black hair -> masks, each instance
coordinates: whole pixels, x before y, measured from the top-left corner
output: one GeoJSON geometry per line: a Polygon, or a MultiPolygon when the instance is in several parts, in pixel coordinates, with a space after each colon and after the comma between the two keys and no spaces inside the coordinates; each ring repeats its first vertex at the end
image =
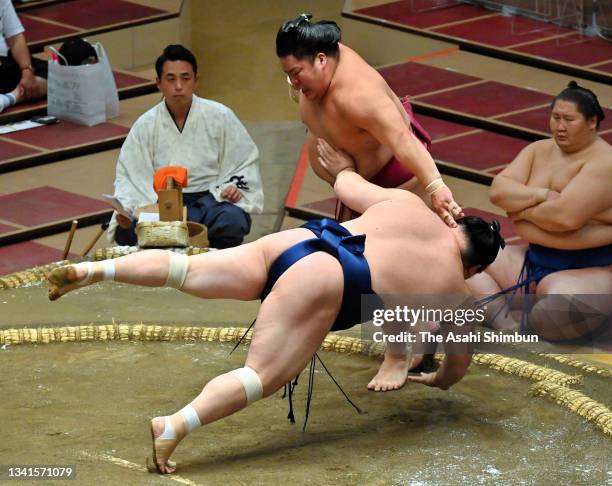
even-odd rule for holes
{"type": "Polygon", "coordinates": [[[156,61],[155,66],[157,77],[161,79],[164,63],[168,61],[183,61],[188,62],[192,66],[194,74],[197,74],[197,62],[193,53],[183,46],[176,44],[175,45],[167,45],[163,52],[156,61]]]}
{"type": "Polygon", "coordinates": [[[298,59],[302,59],[306,57],[313,58],[318,53],[323,53],[328,56],[333,57],[337,57],[339,49],[338,44],[341,39],[341,33],[340,29],[336,23],[332,21],[321,21],[314,23],[310,23],[311,14],[301,14],[298,18],[285,22],[280,28],[277,34],[276,41],[276,53],[279,58],[292,55],[298,59]]]}
{"type": "Polygon", "coordinates": [[[571,81],[565,89],[555,97],[551,105],[552,109],[558,100],[561,100],[575,103],[579,112],[588,120],[593,117],[597,117],[597,129],[601,122],[605,119],[605,115],[596,95],[589,89],[579,86],[575,81],[571,81]]]}
{"type": "Polygon", "coordinates": [[[98,60],[98,56],[94,47],[88,42],[80,38],[66,40],[58,51],[61,56],[59,56],[59,63],[62,65],[76,66],[89,63],[91,59],[95,59],[96,63],[98,60]]]}
{"type": "Polygon", "coordinates": [[[467,240],[467,248],[462,257],[464,267],[468,269],[474,266],[479,266],[479,272],[482,271],[494,261],[497,256],[499,249],[505,247],[505,241],[501,235],[499,222],[496,219],[489,223],[479,217],[473,216],[467,216],[456,221],[462,228],[467,240]]]}

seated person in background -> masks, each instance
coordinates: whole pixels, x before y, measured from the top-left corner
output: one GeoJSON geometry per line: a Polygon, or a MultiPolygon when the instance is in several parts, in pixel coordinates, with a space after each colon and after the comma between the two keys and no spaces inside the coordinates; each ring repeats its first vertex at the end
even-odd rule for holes
{"type": "MultiPolygon", "coordinates": [[[[572,82],[553,100],[550,123],[553,138],[535,142],[526,147],[507,168],[494,178],[490,194],[491,201],[507,212],[514,222],[517,232],[529,245],[508,246],[485,272],[468,280],[468,284],[475,295],[489,295],[514,288],[544,297],[531,309],[526,325],[544,338],[554,340],[575,338],[586,334],[600,326],[610,312],[608,294],[612,293],[612,164],[612,147],[597,135],[597,129],[605,115],[594,93],[572,82]],[[585,309],[585,305],[601,313],[600,317],[572,323],[569,311],[585,309]],[[565,311],[565,319],[558,319],[563,313],[550,311],[565,311]]],[[[506,317],[507,313],[499,311],[504,299],[498,299],[497,305],[488,304],[488,312],[498,317],[490,324],[495,328],[513,330],[518,328],[517,322],[506,317]]],[[[527,315],[523,314],[522,325],[527,315]]]]}
{"type": "MultiPolygon", "coordinates": [[[[153,186],[153,176],[158,169],[168,166],[184,166],[189,172],[189,183],[183,194],[188,220],[204,224],[208,229],[209,245],[214,248],[227,248],[241,244],[251,225],[250,212],[261,212],[263,205],[262,183],[258,163],[258,150],[245,128],[230,109],[216,102],[200,98],[194,94],[198,80],[196,59],[190,51],[179,45],[169,45],[156,62],[157,85],[164,97],[163,101],[141,116],[132,127],[121,150],[116,168],[115,195],[127,209],[132,211],[158,202],[153,186]]],[[[109,236],[121,245],[136,245],[135,222],[115,213],[109,227],[109,236]]]]}
{"type": "Polygon", "coordinates": [[[10,0],[0,0],[0,112],[12,105],[22,102],[44,97],[47,92],[47,62],[35,58],[31,58],[24,33],[24,29],[10,0]]]}
{"type": "MultiPolygon", "coordinates": [[[[262,299],[244,368],[226,373],[209,381],[198,396],[179,412],[169,416],[154,418],[151,422],[155,467],[159,473],[174,472],[175,468],[168,460],[176,446],[194,428],[211,423],[239,411],[258,399],[269,396],[300,373],[318,349],[329,331],[349,328],[361,322],[361,299],[367,293],[383,295],[413,293],[470,295],[464,279],[485,268],[497,255],[502,239],[495,227],[476,217],[463,218],[455,228],[449,228],[415,195],[403,190],[381,188],[364,180],[350,165],[326,166],[335,181],[334,191],[342,202],[363,215],[341,225],[330,219],[309,222],[303,227],[272,234],[243,246],[189,257],[162,250],[148,250],[112,260],[82,263],[53,270],[49,276],[49,298],[54,300],[73,289],[106,279],[147,286],[170,286],[201,298],[262,299]],[[405,218],[398,218],[397,214],[410,214],[405,218]]],[[[447,389],[463,378],[471,362],[471,351],[465,347],[447,355],[437,372],[417,376],[413,380],[425,385],[447,389]]]]}

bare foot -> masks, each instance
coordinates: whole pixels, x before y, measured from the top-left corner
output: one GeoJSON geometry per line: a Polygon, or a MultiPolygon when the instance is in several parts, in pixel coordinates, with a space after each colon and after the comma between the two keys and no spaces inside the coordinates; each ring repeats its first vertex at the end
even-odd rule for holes
{"type": "Polygon", "coordinates": [[[56,300],[66,293],[80,286],[78,282],[83,279],[86,275],[87,270],[81,266],[71,265],[59,267],[53,270],[47,275],[48,285],[48,296],[51,301],[56,300]]]}
{"type": "Polygon", "coordinates": [[[371,380],[367,387],[370,390],[378,392],[381,391],[391,391],[400,389],[406,382],[409,363],[406,354],[385,354],[384,360],[380,367],[378,372],[375,377],[371,380]]]}
{"type": "Polygon", "coordinates": [[[25,88],[21,85],[20,85],[13,91],[13,95],[14,94],[16,99],[16,103],[19,103],[25,100],[25,88]]]}
{"type": "Polygon", "coordinates": [[[169,458],[178,444],[179,444],[181,439],[160,439],[159,437],[163,434],[165,427],[165,417],[156,417],[151,420],[151,431],[153,451],[152,453],[153,469],[149,466],[147,458],[147,465],[151,472],[157,472],[161,474],[175,473],[177,464],[169,460],[169,458]]]}

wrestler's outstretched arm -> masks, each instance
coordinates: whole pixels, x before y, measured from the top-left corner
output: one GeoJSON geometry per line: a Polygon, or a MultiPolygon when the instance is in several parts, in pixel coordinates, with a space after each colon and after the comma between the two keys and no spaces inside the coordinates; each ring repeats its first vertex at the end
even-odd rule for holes
{"type": "Polygon", "coordinates": [[[472,360],[473,351],[471,345],[467,343],[460,343],[452,342],[451,333],[455,335],[453,339],[459,339],[459,335],[465,335],[473,330],[473,326],[461,326],[451,325],[444,342],[445,356],[440,366],[436,371],[429,373],[424,371],[418,375],[410,375],[407,377],[408,381],[446,390],[461,380],[467,372],[472,360]]]}
{"type": "Polygon", "coordinates": [[[397,160],[415,175],[423,188],[431,197],[432,208],[449,227],[456,227],[455,219],[463,216],[462,209],[454,200],[451,190],[443,182],[434,160],[431,155],[423,145],[408,128],[404,116],[398,106],[399,100],[395,100],[388,94],[379,93],[374,97],[369,89],[356,89],[351,96],[338,101],[335,107],[340,116],[367,132],[383,146],[390,149],[397,160]]]}
{"type": "MultiPolygon", "coordinates": [[[[469,338],[474,329],[473,321],[469,321],[467,318],[452,324],[441,323],[439,331],[443,339],[443,344],[445,352],[445,357],[437,371],[431,373],[423,372],[418,376],[408,375],[408,381],[446,390],[461,380],[465,375],[471,363],[474,350],[469,338]]],[[[454,307],[454,310],[473,309],[476,304],[465,283],[461,282],[451,295],[463,295],[465,299],[462,305],[454,307]]]]}
{"type": "Polygon", "coordinates": [[[421,202],[418,197],[405,190],[383,188],[367,181],[355,171],[355,166],[351,157],[342,151],[336,150],[329,145],[324,139],[318,139],[319,163],[335,179],[334,190],[337,196],[344,205],[357,212],[362,213],[373,205],[382,201],[403,199],[421,202]]]}
{"type": "Polygon", "coordinates": [[[460,381],[464,377],[471,362],[472,358],[472,354],[455,354],[451,355],[447,355],[437,371],[430,373],[422,372],[419,376],[408,375],[407,380],[416,383],[420,383],[429,386],[439,388],[443,390],[447,390],[453,385],[460,381]]]}
{"type": "Polygon", "coordinates": [[[267,275],[267,266],[262,239],[239,247],[209,252],[192,256],[187,256],[164,250],[147,250],[118,258],[99,262],[86,262],[54,269],[48,276],[49,290],[49,300],[55,300],[71,290],[104,280],[111,280],[130,284],[154,287],[169,286],[198,297],[211,299],[220,298],[229,298],[243,300],[253,300],[260,297],[267,275]]]}

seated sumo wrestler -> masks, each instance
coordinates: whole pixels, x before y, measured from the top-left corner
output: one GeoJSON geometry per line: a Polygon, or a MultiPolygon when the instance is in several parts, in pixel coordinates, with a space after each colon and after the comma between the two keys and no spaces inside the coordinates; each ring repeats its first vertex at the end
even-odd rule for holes
{"type": "Polygon", "coordinates": [[[572,82],[553,100],[550,117],[552,138],[535,142],[526,147],[492,182],[490,197],[492,202],[507,212],[514,222],[517,234],[529,244],[508,246],[486,271],[468,280],[468,285],[475,295],[493,296],[488,308],[493,328],[535,332],[545,339],[556,340],[574,339],[595,332],[603,332],[602,323],[610,324],[612,280],[612,147],[596,133],[605,115],[594,93],[572,82]],[[493,297],[510,292],[535,295],[530,299],[512,298],[513,305],[522,309],[520,323],[504,310],[505,300],[493,297]]]}

